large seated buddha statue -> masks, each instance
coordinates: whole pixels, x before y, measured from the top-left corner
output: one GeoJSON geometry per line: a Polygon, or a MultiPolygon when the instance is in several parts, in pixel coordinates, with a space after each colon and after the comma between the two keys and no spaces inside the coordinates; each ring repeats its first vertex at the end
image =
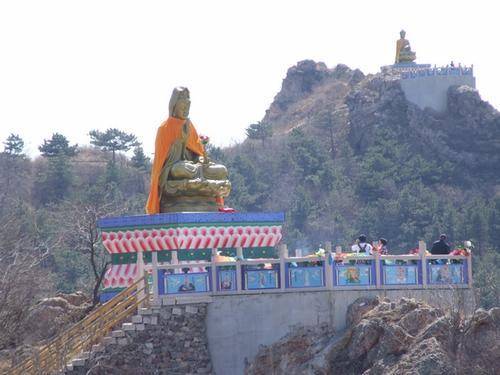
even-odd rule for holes
{"type": "Polygon", "coordinates": [[[396,54],[395,63],[406,63],[413,62],[416,58],[416,53],[412,51],[410,45],[409,41],[405,37],[406,33],[403,29],[400,32],[400,38],[397,42],[396,49],[396,54]]]}
{"type": "Polygon", "coordinates": [[[155,145],[155,154],[152,168],[150,192],[145,211],[150,214],[172,212],[216,211],[223,206],[223,199],[229,195],[231,188],[226,167],[210,161],[196,129],[188,117],[190,106],[190,100],[189,89],[182,87],[178,87],[173,90],[169,105],[169,118],[158,128],[155,145]]]}

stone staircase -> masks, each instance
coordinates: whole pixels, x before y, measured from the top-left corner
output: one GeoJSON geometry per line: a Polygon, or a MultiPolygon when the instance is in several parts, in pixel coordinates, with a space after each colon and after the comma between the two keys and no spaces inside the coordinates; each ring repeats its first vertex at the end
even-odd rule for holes
{"type": "Polygon", "coordinates": [[[186,305],[154,306],[147,308],[139,308],[136,315],[131,316],[128,322],[122,324],[103,338],[99,345],[93,345],[90,351],[81,353],[68,363],[62,374],[69,375],[102,374],[164,373],[169,374],[212,374],[212,368],[206,335],[205,319],[207,310],[207,303],[195,303],[186,305]]]}
{"type": "Polygon", "coordinates": [[[101,344],[93,345],[90,351],[83,352],[68,363],[64,373],[69,374],[79,374],[85,369],[89,361],[95,358],[107,350],[105,349],[113,345],[123,346],[131,343],[131,338],[126,332],[144,331],[147,325],[157,325],[159,314],[161,308],[158,306],[153,306],[149,308],[138,308],[137,315],[131,316],[131,322],[122,323],[120,329],[113,330],[110,334],[103,338],[101,344]]]}

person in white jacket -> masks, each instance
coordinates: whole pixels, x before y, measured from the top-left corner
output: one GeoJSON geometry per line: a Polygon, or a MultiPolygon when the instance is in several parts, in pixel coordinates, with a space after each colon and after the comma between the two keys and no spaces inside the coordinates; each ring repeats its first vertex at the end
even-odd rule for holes
{"type": "Polygon", "coordinates": [[[357,241],[356,242],[351,248],[353,252],[359,255],[368,255],[372,254],[373,249],[371,244],[367,243],[367,239],[365,235],[363,234],[359,236],[357,241]]]}

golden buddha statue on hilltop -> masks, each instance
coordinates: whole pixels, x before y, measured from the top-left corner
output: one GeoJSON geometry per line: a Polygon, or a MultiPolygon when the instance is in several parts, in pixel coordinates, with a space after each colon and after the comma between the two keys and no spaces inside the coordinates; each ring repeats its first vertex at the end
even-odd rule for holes
{"type": "Polygon", "coordinates": [[[169,117],[158,129],[155,145],[155,154],[152,168],[150,193],[146,207],[146,213],[153,214],[167,212],[205,211],[216,211],[223,206],[223,198],[229,195],[231,188],[226,167],[215,163],[209,160],[202,142],[194,126],[189,118],[190,100],[189,90],[184,87],[177,87],[173,91],[169,104],[169,117]]]}
{"type": "Polygon", "coordinates": [[[406,63],[413,62],[416,58],[416,53],[412,51],[410,45],[409,41],[405,37],[406,33],[403,29],[400,32],[400,38],[397,42],[396,49],[396,54],[395,63],[406,63]]]}

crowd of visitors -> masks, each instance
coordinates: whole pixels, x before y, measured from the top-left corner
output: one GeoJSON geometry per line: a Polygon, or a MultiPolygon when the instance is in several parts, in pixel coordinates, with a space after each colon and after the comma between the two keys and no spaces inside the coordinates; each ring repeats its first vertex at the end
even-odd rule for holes
{"type": "MultiPolygon", "coordinates": [[[[377,241],[372,241],[371,243],[367,241],[367,235],[361,234],[352,246],[351,251],[359,255],[373,255],[377,253],[380,255],[389,255],[388,244],[388,240],[382,237],[377,241]]],[[[450,246],[447,242],[447,234],[441,234],[438,240],[434,242],[430,251],[431,255],[446,255],[450,254],[450,246]]]]}

